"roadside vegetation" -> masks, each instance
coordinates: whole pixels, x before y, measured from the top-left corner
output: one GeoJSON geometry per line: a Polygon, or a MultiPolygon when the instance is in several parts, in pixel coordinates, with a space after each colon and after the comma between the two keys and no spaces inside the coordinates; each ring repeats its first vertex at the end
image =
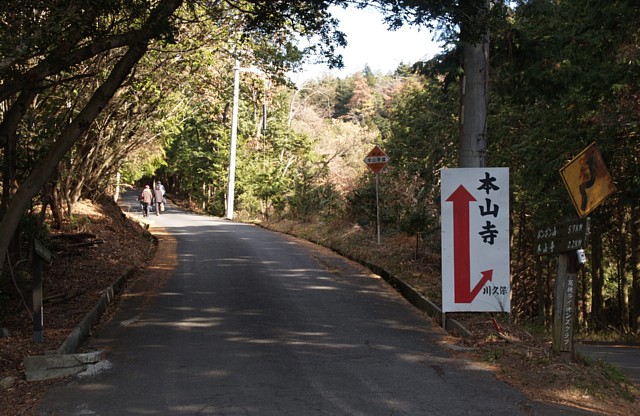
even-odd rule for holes
{"type": "MultiPolygon", "coordinates": [[[[558,170],[594,141],[598,146],[618,189],[590,214],[591,230],[586,266],[579,271],[577,304],[579,335],[635,341],[640,329],[640,212],[638,208],[638,87],[635,81],[639,73],[638,31],[629,11],[638,9],[634,2],[619,2],[596,9],[576,0],[568,2],[527,1],[514,8],[497,9],[492,31],[488,158],[489,166],[509,166],[511,181],[512,322],[549,326],[552,318],[552,298],[557,256],[537,256],[536,232],[576,213],[558,170]]],[[[374,145],[380,145],[392,160],[380,174],[380,214],[383,232],[411,236],[415,247],[407,261],[433,260],[440,254],[440,168],[457,166],[458,157],[460,52],[453,40],[442,54],[429,61],[402,66],[391,74],[375,74],[368,68],[343,79],[324,77],[295,88],[271,85],[265,90],[261,76],[242,74],[235,215],[238,219],[270,223],[290,221],[346,230],[368,229],[376,224],[375,177],[362,161],[374,145]],[[267,128],[263,130],[262,105],[267,99],[267,128]]],[[[174,193],[213,215],[225,215],[228,155],[224,133],[224,108],[228,101],[219,100],[215,110],[199,111],[176,121],[163,166],[154,172],[174,193]]],[[[434,287],[428,297],[439,302],[439,288],[434,287]]]]}

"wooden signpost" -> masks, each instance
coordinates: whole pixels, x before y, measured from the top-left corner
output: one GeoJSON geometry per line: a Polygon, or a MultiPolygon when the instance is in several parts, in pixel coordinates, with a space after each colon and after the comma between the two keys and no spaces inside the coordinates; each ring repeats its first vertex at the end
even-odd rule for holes
{"type": "Polygon", "coordinates": [[[587,215],[603,202],[605,198],[615,191],[615,186],[596,144],[592,143],[564,166],[560,170],[560,174],[569,194],[572,203],[580,219],[565,221],[538,231],[536,249],[538,255],[559,254],[558,266],[554,292],[553,349],[558,355],[568,355],[572,358],[574,353],[573,340],[573,327],[577,305],[576,299],[577,287],[577,270],[587,261],[583,251],[587,244],[590,224],[587,215]]]}
{"type": "Polygon", "coordinates": [[[590,222],[589,218],[574,220],[569,220],[541,229],[537,233],[536,238],[537,242],[536,246],[537,254],[540,255],[559,254],[564,252],[575,251],[587,246],[586,245],[586,239],[589,233],[590,222]]]}
{"type": "Polygon", "coordinates": [[[574,353],[573,340],[573,325],[575,320],[577,284],[576,276],[580,265],[584,261],[579,255],[580,251],[587,246],[590,224],[589,217],[578,220],[569,220],[541,229],[537,232],[537,255],[545,255],[558,254],[558,263],[554,291],[553,322],[553,349],[555,353],[572,357],[574,353]]]}

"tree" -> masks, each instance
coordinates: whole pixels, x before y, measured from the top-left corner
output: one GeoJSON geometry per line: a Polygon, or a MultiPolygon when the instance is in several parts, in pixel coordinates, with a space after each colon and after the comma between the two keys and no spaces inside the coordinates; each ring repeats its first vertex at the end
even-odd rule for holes
{"type": "Polygon", "coordinates": [[[411,0],[403,0],[389,3],[383,2],[382,6],[390,11],[386,19],[392,27],[401,26],[404,22],[426,26],[436,25],[451,42],[462,45],[463,57],[462,63],[464,68],[461,87],[460,114],[459,163],[460,167],[477,167],[486,165],[487,127],[488,115],[489,55],[490,0],[473,0],[462,2],[443,0],[425,1],[411,0]]]}
{"type": "Polygon", "coordinates": [[[628,263],[624,265],[623,256],[629,256],[629,242],[625,227],[630,228],[631,208],[637,198],[637,139],[637,112],[633,111],[632,97],[638,89],[631,80],[638,72],[638,64],[629,46],[637,42],[637,24],[622,17],[637,14],[638,5],[633,2],[618,2],[595,8],[580,0],[565,2],[538,0],[524,3],[506,14],[501,22],[493,26],[492,57],[491,111],[492,141],[488,148],[494,161],[511,167],[513,199],[522,220],[514,223],[514,240],[517,244],[518,281],[522,288],[531,287],[537,273],[525,265],[538,261],[530,257],[536,242],[532,237],[537,228],[575,213],[557,172],[567,162],[593,141],[597,142],[620,190],[590,215],[593,227],[591,254],[586,271],[592,279],[584,279],[580,304],[590,306],[591,321],[583,324],[603,328],[612,309],[607,313],[607,304],[616,305],[616,310],[624,311],[626,275],[636,267],[628,263]],[[609,298],[613,292],[618,294],[613,302],[609,298]]]}
{"type": "Polygon", "coordinates": [[[353,120],[363,124],[366,124],[367,119],[370,119],[376,109],[376,100],[371,87],[367,79],[362,74],[358,73],[353,76],[353,88],[351,97],[347,105],[349,110],[348,117],[353,120]]]}
{"type": "MultiPolygon", "coordinates": [[[[0,265],[3,265],[9,243],[18,225],[21,216],[34,196],[54,172],[58,164],[72,146],[84,133],[120,87],[138,61],[145,55],[149,41],[166,33],[169,19],[177,8],[182,4],[182,0],[163,0],[151,11],[144,23],[136,32],[137,37],[130,39],[128,48],[115,63],[106,79],[95,91],[80,111],[61,133],[59,137],[49,148],[37,165],[19,186],[4,209],[0,225],[0,265]]],[[[6,78],[0,89],[0,96],[4,99],[21,89],[20,95],[8,112],[7,116],[0,127],[0,135],[3,147],[13,146],[20,116],[35,97],[34,90],[41,87],[46,77],[64,69],[60,63],[67,65],[74,61],[70,57],[76,55],[68,49],[79,44],[85,31],[75,26],[86,23],[84,19],[97,17],[88,12],[89,16],[81,15],[79,20],[73,21],[71,28],[76,30],[67,33],[68,37],[62,39],[57,47],[38,64],[26,71],[23,78],[14,75],[6,78]]],[[[29,56],[11,57],[15,66],[29,56]]],[[[79,46],[77,51],[83,58],[87,52],[86,46],[79,46]]],[[[6,159],[13,152],[5,152],[5,159],[10,167],[14,162],[6,159]]],[[[49,38],[41,40],[47,43],[49,38]]],[[[38,36],[37,30],[33,36],[38,36]]]]}
{"type": "MultiPolygon", "coordinates": [[[[325,12],[331,2],[243,1],[208,2],[202,9],[195,2],[180,0],[160,0],[153,5],[135,0],[120,0],[97,4],[92,1],[75,2],[71,8],[67,2],[50,2],[11,0],[0,5],[1,23],[0,30],[4,40],[0,52],[0,73],[3,81],[0,87],[0,100],[8,100],[0,130],[0,145],[3,150],[3,186],[0,229],[0,264],[4,264],[6,248],[18,224],[18,220],[33,198],[54,173],[59,163],[78,140],[84,139],[97,118],[147,51],[148,44],[155,40],[172,42],[191,19],[181,19],[175,13],[183,4],[187,4],[195,19],[207,18],[211,22],[235,22],[237,29],[230,38],[236,48],[225,48],[240,57],[245,53],[277,76],[292,68],[308,52],[297,49],[293,42],[295,32],[307,37],[319,36],[321,41],[311,48],[334,65],[340,65],[339,56],[334,56],[334,46],[344,43],[344,36],[334,29],[336,22],[325,12]],[[19,172],[16,158],[21,138],[19,129],[24,125],[25,114],[40,95],[53,88],[60,88],[60,93],[74,95],[74,90],[67,87],[80,79],[96,81],[85,83],[94,87],[94,91],[69,100],[78,103],[77,110],[68,113],[64,129],[55,133],[56,141],[43,142],[36,153],[43,155],[41,160],[33,161],[26,171],[19,172]],[[108,67],[94,67],[96,73],[82,71],[107,56],[112,59],[102,61],[108,67]],[[239,48],[244,43],[253,45],[250,49],[239,48]]],[[[79,151],[96,155],[91,146],[86,146],[79,151]]],[[[83,179],[75,184],[80,187],[88,182],[83,179]]],[[[93,168],[99,162],[93,158],[93,168]]],[[[345,2],[337,0],[332,3],[340,4],[345,2]]]]}

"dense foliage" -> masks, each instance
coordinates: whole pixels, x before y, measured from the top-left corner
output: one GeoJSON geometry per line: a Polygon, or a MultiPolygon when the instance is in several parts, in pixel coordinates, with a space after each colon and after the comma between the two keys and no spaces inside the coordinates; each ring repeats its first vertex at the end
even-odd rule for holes
{"type": "Polygon", "coordinates": [[[198,80],[202,72],[227,67],[231,57],[251,61],[267,70],[275,78],[282,79],[282,74],[299,64],[308,51],[296,47],[297,37],[317,39],[313,52],[333,64],[340,64],[332,50],[345,41],[327,11],[330,2],[225,0],[208,2],[193,0],[117,0],[104,2],[84,1],[67,1],[9,0],[0,4],[0,31],[3,41],[0,51],[0,93],[2,121],[0,125],[0,147],[2,151],[2,191],[0,203],[0,264],[4,270],[6,255],[11,242],[18,247],[22,234],[28,242],[35,235],[25,235],[20,228],[21,217],[30,215],[36,205],[51,206],[58,226],[62,220],[62,207],[66,205],[68,216],[78,198],[102,192],[119,169],[126,167],[130,178],[153,170],[163,160],[168,119],[177,120],[178,114],[191,117],[190,101],[206,86],[200,82],[189,92],[186,77],[205,82],[210,78],[207,73],[198,80]],[[150,151],[151,157],[140,155],[140,151],[150,151]],[[174,95],[166,92],[180,86],[174,95]]]}

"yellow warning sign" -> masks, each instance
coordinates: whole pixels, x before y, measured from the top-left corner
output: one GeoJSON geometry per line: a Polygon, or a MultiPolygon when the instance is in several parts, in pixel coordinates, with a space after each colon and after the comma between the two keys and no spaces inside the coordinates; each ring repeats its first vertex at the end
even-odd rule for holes
{"type": "Polygon", "coordinates": [[[571,198],[573,204],[578,214],[581,218],[587,215],[592,211],[610,195],[616,190],[615,186],[601,155],[599,150],[594,142],[585,149],[572,160],[560,169],[560,173],[571,198]]]}

